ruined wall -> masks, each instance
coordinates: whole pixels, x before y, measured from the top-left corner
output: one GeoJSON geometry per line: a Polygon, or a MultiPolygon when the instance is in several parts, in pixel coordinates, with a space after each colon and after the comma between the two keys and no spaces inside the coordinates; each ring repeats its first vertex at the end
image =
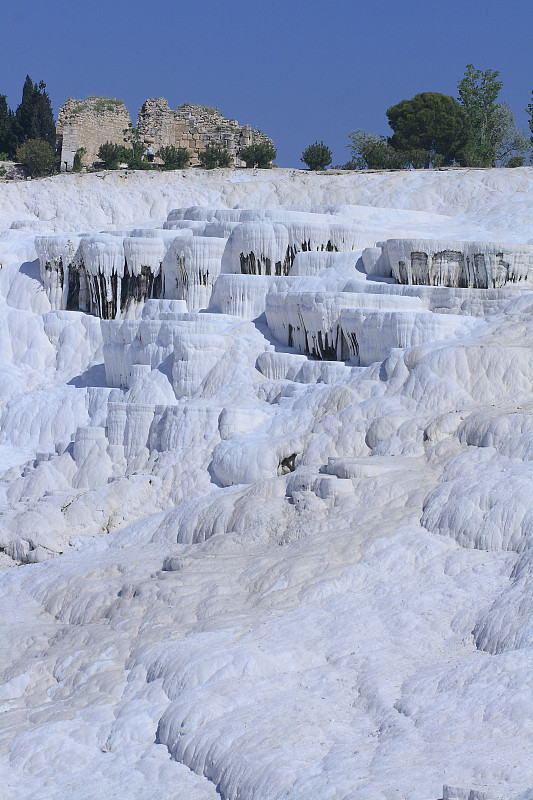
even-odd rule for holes
{"type": "Polygon", "coordinates": [[[191,164],[198,164],[198,153],[210,145],[218,145],[226,148],[232,156],[236,167],[245,164],[237,156],[238,151],[254,142],[272,142],[265,134],[253,129],[249,125],[239,126],[237,120],[228,120],[217,109],[196,105],[185,105],[175,110],[171,110],[165,98],[147,99],[140,110],[137,121],[137,130],[147,150],[151,147],[154,153],[162,146],[185,147],[192,153],[191,164]]]}
{"type": "Polygon", "coordinates": [[[131,118],[123,102],[113,98],[97,97],[90,97],[84,100],[69,99],[59,110],[56,130],[58,141],[58,147],[61,151],[61,171],[71,171],[73,164],[74,156],[78,148],[84,147],[86,151],[81,162],[86,165],[91,164],[98,159],[97,153],[100,146],[107,141],[118,144],[124,144],[124,131],[131,123],[131,118]]]}
{"type": "MultiPolygon", "coordinates": [[[[253,143],[273,143],[267,136],[248,125],[239,126],[237,120],[228,120],[216,109],[195,105],[185,105],[175,110],[170,109],[166,98],[147,99],[140,109],[137,121],[137,128],[146,153],[151,152],[155,154],[160,147],[171,145],[188,149],[191,153],[191,165],[199,164],[198,153],[210,145],[218,145],[227,149],[231,155],[235,166],[245,166],[237,155],[239,150],[253,143]]],[[[81,162],[87,166],[98,160],[97,153],[100,145],[108,141],[124,145],[124,131],[132,123],[129,113],[121,101],[112,98],[90,97],[85,100],[69,99],[59,110],[57,126],[58,148],[61,152],[61,171],[71,171],[76,150],[83,146],[86,150],[81,162]]]]}

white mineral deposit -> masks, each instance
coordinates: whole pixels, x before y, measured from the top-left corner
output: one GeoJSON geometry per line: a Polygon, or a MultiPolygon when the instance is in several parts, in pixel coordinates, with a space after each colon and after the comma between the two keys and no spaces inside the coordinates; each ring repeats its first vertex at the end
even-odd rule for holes
{"type": "Polygon", "coordinates": [[[284,169],[76,174],[2,184],[0,195],[0,777],[1,800],[454,800],[533,800],[533,167],[511,169],[315,174],[284,169]]]}

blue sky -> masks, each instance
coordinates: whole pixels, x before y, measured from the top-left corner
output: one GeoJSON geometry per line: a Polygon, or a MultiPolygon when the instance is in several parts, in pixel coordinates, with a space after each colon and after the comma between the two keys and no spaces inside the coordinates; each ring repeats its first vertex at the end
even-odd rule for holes
{"type": "Polygon", "coordinates": [[[90,94],[117,96],[125,102],[135,122],[139,107],[147,97],[165,96],[173,109],[184,101],[217,106],[228,117],[257,126],[275,140],[280,166],[301,166],[300,153],[309,144],[321,139],[331,148],[336,165],[348,161],[348,132],[357,128],[388,135],[386,108],[421,91],[437,91],[457,96],[457,85],[468,62],[480,69],[498,70],[504,85],[499,99],[508,101],[522,126],[526,124],[525,108],[533,91],[533,0],[329,0],[269,0],[261,2],[237,0],[163,0],[150,8],[137,0],[57,0],[53,3],[19,0],[4,6],[2,13],[3,42],[0,51],[0,93],[6,94],[11,108],[18,106],[25,76],[46,82],[55,112],[69,96],[83,98],[90,94]]]}

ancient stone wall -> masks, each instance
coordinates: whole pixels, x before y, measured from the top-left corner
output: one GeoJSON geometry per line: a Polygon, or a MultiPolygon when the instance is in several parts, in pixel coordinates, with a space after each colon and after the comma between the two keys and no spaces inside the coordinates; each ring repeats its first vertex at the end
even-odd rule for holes
{"type": "Polygon", "coordinates": [[[100,146],[108,141],[120,145],[124,144],[124,132],[131,124],[131,117],[123,102],[113,98],[99,97],[90,97],[84,100],[69,99],[59,110],[56,130],[58,141],[58,148],[61,152],[61,171],[68,171],[72,170],[74,155],[79,148],[85,148],[86,152],[82,157],[83,165],[89,165],[98,159],[97,153],[100,146]]]}
{"type": "Polygon", "coordinates": [[[218,145],[227,149],[231,155],[236,166],[245,164],[238,158],[237,151],[253,143],[272,142],[267,136],[247,125],[240,127],[236,119],[227,120],[219,110],[199,105],[184,105],[175,110],[171,110],[165,98],[147,99],[140,110],[137,121],[137,130],[147,150],[151,148],[154,153],[162,146],[185,147],[191,152],[191,164],[198,164],[198,153],[210,145],[218,145]]]}
{"type": "MultiPolygon", "coordinates": [[[[273,143],[266,135],[248,125],[240,126],[236,120],[228,120],[217,109],[196,105],[184,105],[175,110],[170,109],[166,98],[147,99],[140,109],[137,121],[137,130],[143,143],[145,152],[155,154],[160,147],[171,145],[188,149],[191,154],[190,165],[199,164],[198,154],[209,145],[218,145],[227,149],[232,157],[235,166],[245,166],[238,156],[239,150],[253,143],[273,143]]],[[[61,171],[70,171],[73,165],[74,155],[80,147],[86,148],[81,163],[88,165],[96,161],[98,148],[107,141],[124,144],[124,131],[131,123],[130,115],[122,102],[111,98],[91,97],[84,100],[70,99],[60,108],[57,125],[58,148],[61,152],[61,171]]]]}

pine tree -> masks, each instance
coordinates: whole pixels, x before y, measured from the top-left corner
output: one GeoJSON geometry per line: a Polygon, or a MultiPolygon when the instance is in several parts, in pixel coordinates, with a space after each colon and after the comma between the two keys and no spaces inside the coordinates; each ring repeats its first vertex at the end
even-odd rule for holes
{"type": "Polygon", "coordinates": [[[470,124],[464,111],[456,100],[449,96],[432,92],[425,92],[415,95],[411,100],[404,100],[388,109],[386,113],[391,127],[395,134],[388,141],[396,151],[419,151],[425,153],[423,167],[428,168],[442,163],[447,164],[462,160],[465,146],[468,144],[471,134],[470,124]]]}

